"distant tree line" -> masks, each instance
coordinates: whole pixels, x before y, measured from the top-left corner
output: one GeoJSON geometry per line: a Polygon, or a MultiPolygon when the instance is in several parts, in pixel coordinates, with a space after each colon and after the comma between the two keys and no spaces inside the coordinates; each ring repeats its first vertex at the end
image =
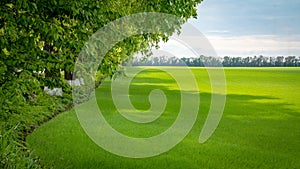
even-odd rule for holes
{"type": "Polygon", "coordinates": [[[261,56],[245,57],[229,57],[231,56],[219,57],[206,56],[200,55],[202,56],[196,57],[187,58],[185,57],[181,58],[164,56],[156,56],[150,57],[145,60],[142,58],[136,58],[132,61],[134,66],[185,66],[183,65],[200,67],[209,66],[219,66],[223,65],[225,67],[300,67],[300,56],[279,56],[275,57],[265,56],[259,55],[261,56]]]}
{"type": "Polygon", "coordinates": [[[154,57],[152,56],[148,58],[134,58],[133,63],[132,65],[135,66],[182,66],[186,65],[181,59],[174,56],[173,57],[163,56],[156,56],[154,57]]]}

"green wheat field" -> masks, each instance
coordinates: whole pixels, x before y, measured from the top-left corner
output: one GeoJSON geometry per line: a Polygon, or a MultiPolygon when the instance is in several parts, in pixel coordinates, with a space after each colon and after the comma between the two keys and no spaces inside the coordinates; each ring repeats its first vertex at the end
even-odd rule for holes
{"type": "MultiPolygon", "coordinates": [[[[221,120],[216,130],[209,140],[202,144],[199,143],[199,136],[211,104],[211,86],[207,70],[216,68],[191,68],[197,80],[199,88],[199,93],[192,93],[200,95],[200,105],[197,120],[189,134],[177,145],[169,151],[154,157],[138,159],[121,157],[110,153],[98,146],[86,135],[79,122],[74,109],[60,114],[53,119],[39,127],[27,137],[27,142],[34,155],[45,168],[76,168],[80,169],[84,168],[125,169],[164,169],[168,168],[173,169],[197,169],[222,168],[231,169],[256,168],[271,169],[278,168],[293,169],[300,168],[300,68],[224,68],[227,85],[227,92],[225,109],[221,120]]],[[[130,98],[133,104],[137,109],[146,110],[150,105],[148,98],[149,93],[155,89],[162,89],[167,97],[167,104],[164,112],[160,118],[150,123],[140,124],[132,122],[122,117],[115,108],[111,95],[110,80],[106,80],[96,91],[97,102],[105,118],[114,129],[126,135],[134,137],[150,137],[158,134],[168,129],[176,119],[180,105],[180,92],[177,82],[167,73],[159,70],[159,67],[143,67],[143,71],[133,78],[130,88],[130,98]]],[[[166,67],[174,73],[181,73],[181,67],[166,67]]],[[[127,76],[131,76],[129,69],[127,76]]],[[[190,102],[191,106],[196,103],[190,102]]]]}

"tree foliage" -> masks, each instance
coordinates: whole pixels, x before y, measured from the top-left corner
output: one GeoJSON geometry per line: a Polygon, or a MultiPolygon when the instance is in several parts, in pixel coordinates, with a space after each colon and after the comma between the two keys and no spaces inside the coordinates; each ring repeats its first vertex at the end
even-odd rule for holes
{"type": "MultiPolygon", "coordinates": [[[[190,1],[182,0],[174,0],[166,1],[156,0],[152,1],[134,0],[99,1],[81,0],[50,0],[37,0],[33,1],[19,0],[15,1],[7,0],[0,1],[0,54],[1,58],[0,63],[1,66],[0,71],[1,76],[0,81],[1,88],[4,93],[10,93],[22,97],[23,100],[27,100],[32,97],[37,93],[42,92],[34,86],[63,87],[65,92],[68,86],[63,79],[71,79],[74,68],[74,63],[79,53],[90,36],[100,28],[106,24],[123,16],[140,12],[162,12],[172,14],[182,18],[184,22],[191,17],[196,17],[196,6],[202,0],[194,0],[190,1]],[[33,88],[29,88],[18,86],[18,81],[25,76],[29,78],[22,79],[28,83],[35,82],[33,88]],[[60,75],[64,72],[64,76],[60,75]]],[[[162,39],[168,39],[166,34],[161,35],[147,34],[130,37],[119,43],[115,47],[109,51],[101,62],[99,69],[101,79],[108,76],[112,76],[116,72],[123,61],[134,53],[140,51],[145,51],[151,46],[156,45],[162,39]]]]}

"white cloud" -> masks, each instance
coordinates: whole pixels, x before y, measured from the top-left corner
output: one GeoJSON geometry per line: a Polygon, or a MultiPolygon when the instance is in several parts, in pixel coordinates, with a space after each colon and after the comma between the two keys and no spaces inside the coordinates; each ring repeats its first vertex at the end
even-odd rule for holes
{"type": "Polygon", "coordinates": [[[264,35],[242,36],[213,36],[211,35],[207,37],[212,45],[215,49],[219,56],[223,56],[227,55],[232,56],[241,56],[266,55],[271,56],[286,55],[295,55],[300,56],[300,35],[294,35],[296,36],[289,35],[283,36],[285,35],[264,35]]]}
{"type": "Polygon", "coordinates": [[[230,32],[227,30],[210,30],[206,32],[208,33],[221,34],[225,34],[230,32]]]}
{"type": "Polygon", "coordinates": [[[172,38],[166,43],[162,42],[159,44],[160,48],[158,50],[154,49],[152,51],[154,55],[158,56],[164,54],[162,55],[166,55],[166,53],[168,53],[179,58],[186,57],[198,57],[194,50],[193,51],[193,47],[189,46],[185,43],[177,39],[172,38]]]}

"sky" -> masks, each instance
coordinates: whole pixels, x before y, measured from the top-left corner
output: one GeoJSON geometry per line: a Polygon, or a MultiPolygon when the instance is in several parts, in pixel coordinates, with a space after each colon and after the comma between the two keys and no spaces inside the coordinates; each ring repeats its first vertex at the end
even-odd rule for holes
{"type": "Polygon", "coordinates": [[[280,55],[287,56],[291,55],[300,56],[300,0],[270,0],[266,1],[262,0],[205,0],[197,7],[198,19],[190,19],[188,22],[197,28],[209,41],[215,50],[218,56],[243,56],[241,57],[258,55],[273,56],[278,56],[280,55]]]}

